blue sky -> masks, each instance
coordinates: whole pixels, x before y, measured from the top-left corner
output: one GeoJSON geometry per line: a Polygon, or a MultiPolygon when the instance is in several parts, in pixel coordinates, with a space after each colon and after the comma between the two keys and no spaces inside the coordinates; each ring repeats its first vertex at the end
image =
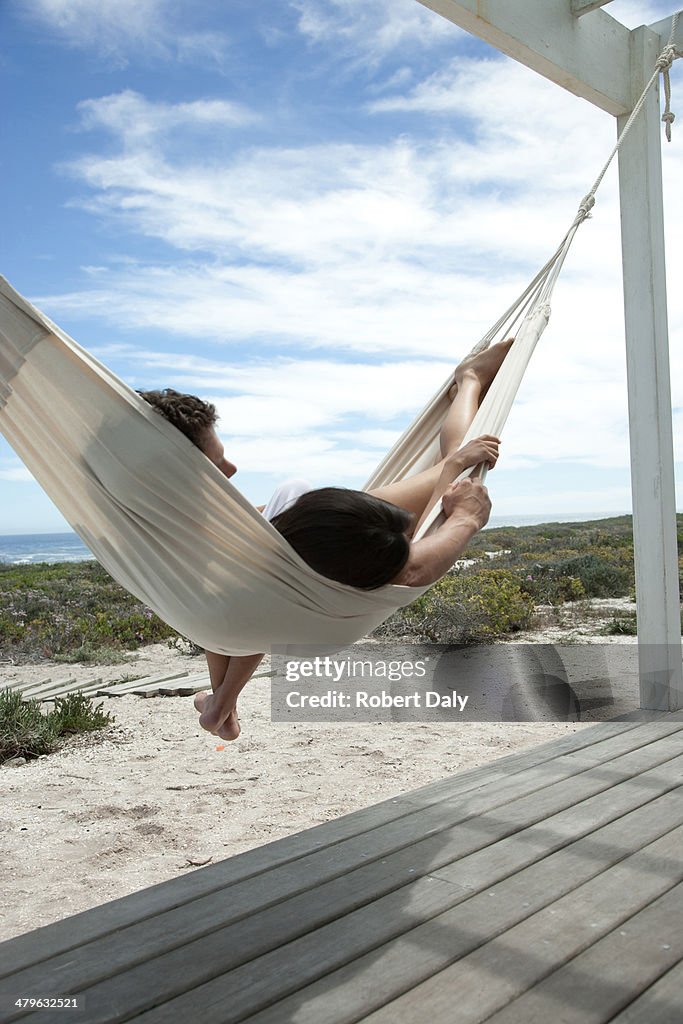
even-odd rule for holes
{"type": "MultiPolygon", "coordinates": [[[[492,51],[413,0],[230,0],[202,0],[184,5],[164,0],[8,0],[0,8],[2,92],[6,99],[0,165],[2,180],[2,274],[135,388],[173,386],[212,399],[221,413],[220,433],[240,470],[235,482],[251,500],[262,503],[285,476],[304,476],[316,484],[360,486],[411,418],[555,248],[613,143],[614,119],[492,51]]],[[[593,218],[583,226],[558,287],[551,324],[539,346],[507,428],[499,466],[488,480],[496,515],[622,511],[631,507],[616,172],[607,176],[593,218]]],[[[672,370],[679,461],[683,399],[681,268],[681,193],[672,186],[683,170],[683,135],[665,149],[672,370]]],[[[65,522],[0,438],[0,533],[60,530],[65,522]]],[[[631,27],[664,17],[671,4],[614,0],[608,11],[631,27]]],[[[681,76],[674,66],[674,111],[681,76]]]]}

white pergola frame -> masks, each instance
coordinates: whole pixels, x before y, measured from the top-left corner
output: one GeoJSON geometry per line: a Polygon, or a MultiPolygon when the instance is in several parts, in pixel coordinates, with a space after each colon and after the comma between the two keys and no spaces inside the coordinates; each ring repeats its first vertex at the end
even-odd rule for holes
{"type": "MultiPolygon", "coordinates": [[[[619,170],[635,564],[641,707],[652,710],[675,711],[683,708],[683,685],[672,418],[666,295],[659,96],[654,88],[619,153],[619,170]]],[[[619,131],[640,95],[671,32],[671,18],[631,31],[601,9],[609,0],[417,0],[425,6],[557,84],[615,116],[619,131]]],[[[676,46],[683,47],[683,16],[677,28],[676,46]]]]}

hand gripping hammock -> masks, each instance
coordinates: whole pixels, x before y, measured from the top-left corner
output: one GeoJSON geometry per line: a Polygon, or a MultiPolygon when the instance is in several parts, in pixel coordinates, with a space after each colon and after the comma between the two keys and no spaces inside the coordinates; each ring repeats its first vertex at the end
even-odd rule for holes
{"type": "MultiPolygon", "coordinates": [[[[237,655],[262,652],[274,645],[295,649],[313,643],[337,650],[365,635],[396,609],[408,604],[426,589],[387,585],[373,591],[359,590],[322,577],[309,567],[274,529],[200,451],[141,398],[0,278],[0,430],[56,505],[109,573],[177,630],[208,650],[237,655]]],[[[661,70],[665,74],[678,53],[673,46],[675,19],[671,38],[644,93],[626,125],[608,161],[554,254],[517,300],[473,349],[473,353],[516,331],[516,339],[481,406],[463,443],[484,433],[500,435],[532,352],[548,321],[552,291],[576,231],[590,213],[596,189],[661,70]]],[[[435,463],[440,428],[449,407],[450,377],[365,484],[365,490],[399,480],[435,463]]],[[[421,528],[420,536],[432,527],[441,511],[438,505],[421,528]]],[[[671,125],[667,87],[666,125],[671,125]]]]}

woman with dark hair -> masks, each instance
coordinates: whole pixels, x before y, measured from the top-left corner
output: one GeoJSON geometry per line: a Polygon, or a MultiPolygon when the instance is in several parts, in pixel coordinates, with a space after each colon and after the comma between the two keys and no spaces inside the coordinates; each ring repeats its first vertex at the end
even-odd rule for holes
{"type": "Polygon", "coordinates": [[[343,488],[329,487],[305,492],[289,508],[272,518],[272,524],[309,565],[319,574],[360,589],[376,589],[399,575],[408,560],[410,544],[408,537],[415,524],[415,516],[406,510],[363,492],[343,488]]]}

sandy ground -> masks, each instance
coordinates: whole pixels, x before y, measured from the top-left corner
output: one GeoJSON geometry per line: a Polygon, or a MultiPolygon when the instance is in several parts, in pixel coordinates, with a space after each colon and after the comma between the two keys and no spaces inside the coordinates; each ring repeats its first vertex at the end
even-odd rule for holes
{"type": "MultiPolygon", "coordinates": [[[[244,731],[237,743],[224,744],[199,728],[191,697],[125,697],[101,699],[116,722],[101,733],[72,738],[57,752],[22,765],[7,765],[0,769],[3,812],[0,827],[0,939],[5,939],[219,860],[519,750],[585,727],[581,724],[531,723],[275,724],[270,721],[269,680],[255,680],[244,690],[239,707],[244,731]]],[[[199,671],[204,663],[158,645],[143,649],[130,664],[109,666],[0,666],[0,682],[62,676],[116,680],[127,674],[155,674],[171,667],[199,671]]]]}

